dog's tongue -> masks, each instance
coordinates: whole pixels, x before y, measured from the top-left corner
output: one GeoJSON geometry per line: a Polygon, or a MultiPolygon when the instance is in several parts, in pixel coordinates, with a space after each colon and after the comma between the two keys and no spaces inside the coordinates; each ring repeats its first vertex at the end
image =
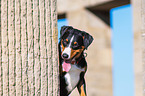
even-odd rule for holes
{"type": "Polygon", "coordinates": [[[71,68],[71,64],[69,63],[63,62],[62,67],[63,67],[63,71],[64,71],[68,72],[71,68]]]}

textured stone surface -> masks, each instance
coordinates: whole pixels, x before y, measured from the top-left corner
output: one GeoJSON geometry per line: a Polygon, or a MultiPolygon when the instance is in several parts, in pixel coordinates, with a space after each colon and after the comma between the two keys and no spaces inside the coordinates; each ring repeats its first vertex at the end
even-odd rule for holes
{"type": "Polygon", "coordinates": [[[135,22],[134,26],[136,30],[135,31],[136,35],[135,33],[135,45],[136,51],[135,49],[136,55],[140,56],[140,58],[136,58],[135,61],[136,59],[135,66],[136,68],[135,69],[136,83],[135,81],[136,87],[136,92],[137,90],[136,94],[139,95],[141,94],[142,95],[140,96],[145,96],[145,0],[139,0],[138,4],[135,0],[133,0],[134,8],[135,6],[134,11],[135,16],[134,21],[135,21],[134,24],[135,22]],[[142,40],[142,41],[140,44],[139,41],[140,41],[142,40]],[[142,48],[142,49],[140,52],[139,49],[140,49],[142,48]],[[139,62],[141,59],[142,63],[140,62],[139,62]],[[143,74],[141,73],[143,70],[143,74]],[[140,64],[139,65],[139,66],[136,65],[140,64]],[[140,93],[139,93],[137,92],[142,92],[140,93]],[[141,12],[140,10],[141,8],[141,12]],[[136,15],[135,13],[136,11],[136,15]],[[142,59],[141,57],[142,55],[142,59]],[[142,78],[143,76],[143,80],[142,78]],[[143,89],[142,87],[143,85],[143,89]],[[143,95],[142,94],[141,93],[143,93],[143,95]],[[138,64],[137,62],[138,61],[138,64]],[[144,90],[141,90],[142,89],[144,90]]]}
{"type": "Polygon", "coordinates": [[[58,38],[57,32],[58,34],[57,27],[57,17],[56,4],[56,0],[42,0],[1,0],[0,3],[1,7],[0,18],[0,24],[1,22],[0,29],[0,33],[1,31],[0,38],[0,74],[0,95],[3,96],[55,96],[59,96],[59,84],[58,79],[59,81],[58,70],[58,43],[57,36],[58,38]]]}
{"type": "Polygon", "coordinates": [[[143,71],[142,68],[143,70],[142,65],[143,67],[142,62],[142,41],[141,30],[142,32],[141,27],[142,27],[141,24],[141,0],[135,1],[137,0],[132,0],[133,12],[133,24],[134,40],[134,68],[135,84],[135,96],[144,96],[143,93],[143,88],[142,73],[143,71]]]}

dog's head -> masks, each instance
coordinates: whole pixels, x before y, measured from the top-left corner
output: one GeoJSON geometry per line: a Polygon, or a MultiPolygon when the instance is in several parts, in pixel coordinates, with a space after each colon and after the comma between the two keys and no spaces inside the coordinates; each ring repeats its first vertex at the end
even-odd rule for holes
{"type": "Polygon", "coordinates": [[[88,46],[92,43],[93,39],[93,37],[87,33],[86,32],[75,29],[73,27],[69,26],[64,26],[62,27],[61,28],[61,32],[60,30],[61,37],[60,35],[61,42],[60,40],[61,44],[61,49],[62,47],[61,54],[62,58],[66,60],[70,60],[74,59],[79,58],[79,57],[84,50],[88,48],[88,46]]]}

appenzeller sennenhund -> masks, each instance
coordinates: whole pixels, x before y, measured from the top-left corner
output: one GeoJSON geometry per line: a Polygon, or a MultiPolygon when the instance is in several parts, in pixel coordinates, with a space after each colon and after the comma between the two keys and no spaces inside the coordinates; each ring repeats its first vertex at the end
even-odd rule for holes
{"type": "Polygon", "coordinates": [[[60,96],[67,96],[71,93],[73,89],[77,87],[80,94],[80,96],[86,96],[85,80],[84,77],[85,73],[87,69],[87,63],[85,59],[84,52],[84,50],[88,48],[88,46],[92,43],[93,39],[93,37],[87,33],[83,31],[81,31],[70,26],[63,26],[62,28],[61,26],[60,36],[59,49],[59,53],[60,71],[60,96]]]}

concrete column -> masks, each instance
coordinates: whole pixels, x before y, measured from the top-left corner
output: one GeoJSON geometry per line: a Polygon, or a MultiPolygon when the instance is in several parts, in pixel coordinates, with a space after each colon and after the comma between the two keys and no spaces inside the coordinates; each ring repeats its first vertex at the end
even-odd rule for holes
{"type": "Polygon", "coordinates": [[[134,40],[134,66],[135,82],[135,96],[143,96],[143,81],[142,77],[143,79],[142,74],[143,70],[142,66],[143,68],[142,61],[142,42],[141,29],[142,25],[141,27],[141,0],[132,0],[133,16],[133,24],[134,40]]]}
{"type": "Polygon", "coordinates": [[[143,87],[143,96],[145,96],[145,0],[141,0],[141,4],[138,5],[141,6],[141,30],[142,28],[141,32],[143,33],[141,33],[142,39],[142,56],[143,70],[143,85],[142,83],[143,87]]]}
{"type": "Polygon", "coordinates": [[[0,3],[0,8],[1,6],[0,13],[0,68],[0,95],[3,96],[55,96],[59,96],[59,84],[58,61],[58,42],[57,37],[58,39],[57,30],[57,19],[56,4],[56,0],[1,0],[0,3]]]}

